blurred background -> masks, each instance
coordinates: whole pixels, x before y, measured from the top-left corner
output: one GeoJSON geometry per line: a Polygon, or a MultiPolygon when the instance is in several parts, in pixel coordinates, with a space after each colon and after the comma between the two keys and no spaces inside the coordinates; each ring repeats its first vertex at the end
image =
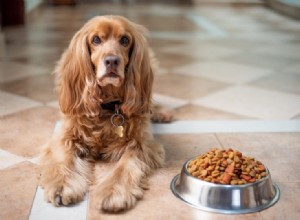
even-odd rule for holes
{"type": "MultiPolygon", "coordinates": [[[[154,89],[154,102],[173,110],[177,121],[194,121],[200,125],[205,121],[211,121],[221,126],[227,121],[237,121],[247,130],[247,120],[299,123],[300,115],[300,20],[300,0],[111,0],[0,0],[0,7],[0,173],[2,177],[0,183],[1,192],[5,192],[5,199],[1,199],[0,206],[5,212],[0,213],[0,219],[26,219],[30,211],[36,188],[36,159],[41,146],[49,139],[59,118],[58,102],[53,91],[54,87],[52,71],[74,33],[89,19],[98,15],[114,14],[121,15],[149,29],[149,42],[155,53],[160,66],[155,76],[154,89]],[[19,200],[12,209],[10,201],[19,200]],[[25,186],[27,190],[25,194],[20,195],[25,186]]],[[[177,173],[185,159],[213,145],[236,144],[243,150],[264,158],[271,166],[276,180],[293,182],[282,187],[286,189],[286,203],[280,206],[278,218],[274,209],[266,214],[254,215],[255,219],[297,219],[300,209],[292,206],[299,203],[293,192],[299,193],[299,148],[299,133],[283,134],[252,134],[249,127],[249,134],[226,136],[218,134],[208,135],[201,134],[184,136],[185,135],[159,136],[168,151],[167,167],[172,175],[177,173]],[[192,147],[187,152],[182,146],[192,147]],[[283,161],[284,166],[279,166],[277,161],[283,161]],[[269,158],[267,152],[275,152],[269,158]],[[250,149],[242,146],[255,146],[250,149]],[[176,152],[171,148],[177,146],[176,152]],[[285,215],[288,209],[290,215],[285,215]]],[[[172,207],[171,213],[181,210],[179,204],[172,207]]],[[[162,192],[166,192],[170,179],[166,179],[162,192]]],[[[280,132],[281,126],[279,122],[276,129],[280,132]]],[[[181,127],[178,132],[184,132],[185,127],[181,127]]]]}

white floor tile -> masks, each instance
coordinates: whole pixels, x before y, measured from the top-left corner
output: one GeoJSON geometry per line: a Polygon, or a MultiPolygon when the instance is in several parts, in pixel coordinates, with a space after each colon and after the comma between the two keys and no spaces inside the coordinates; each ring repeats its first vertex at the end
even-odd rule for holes
{"type": "Polygon", "coordinates": [[[153,102],[154,104],[158,104],[165,107],[174,109],[184,105],[188,103],[188,101],[181,99],[171,97],[163,95],[156,93],[154,93],[153,96],[153,102]]]}
{"type": "Polygon", "coordinates": [[[85,220],[87,216],[87,206],[88,202],[87,199],[75,205],[68,207],[63,206],[59,207],[55,207],[51,204],[46,202],[44,199],[43,190],[39,187],[38,186],[37,190],[29,218],[29,220],[64,220],[68,219],[77,220],[85,220]]]}
{"type": "Polygon", "coordinates": [[[0,170],[12,166],[21,162],[25,161],[26,159],[15,155],[3,150],[0,150],[0,170]]]}
{"type": "Polygon", "coordinates": [[[214,80],[217,80],[222,82],[240,84],[250,82],[258,79],[267,75],[271,75],[272,71],[267,69],[262,68],[258,68],[253,66],[239,64],[228,62],[203,62],[199,63],[196,63],[180,67],[173,70],[174,73],[185,75],[199,76],[214,80]]]}
{"type": "Polygon", "coordinates": [[[27,98],[22,97],[5,92],[0,91],[0,116],[4,116],[5,115],[10,114],[23,110],[34,107],[40,106],[42,104],[40,103],[27,98]]]}
{"type": "Polygon", "coordinates": [[[51,106],[51,107],[59,109],[59,105],[58,101],[50,101],[52,102],[47,102],[46,104],[47,106],[51,106]]]}
{"type": "Polygon", "coordinates": [[[255,133],[264,132],[262,133],[277,132],[300,132],[300,120],[275,121],[265,120],[209,120],[194,121],[176,121],[172,123],[166,124],[152,124],[152,130],[154,134],[174,134],[197,133],[255,133]]]}
{"type": "Polygon", "coordinates": [[[300,113],[300,96],[295,95],[291,94],[257,88],[252,87],[248,86],[234,86],[236,87],[231,87],[196,100],[192,103],[199,105],[233,113],[255,118],[262,119],[283,120],[291,118],[300,113]]]}

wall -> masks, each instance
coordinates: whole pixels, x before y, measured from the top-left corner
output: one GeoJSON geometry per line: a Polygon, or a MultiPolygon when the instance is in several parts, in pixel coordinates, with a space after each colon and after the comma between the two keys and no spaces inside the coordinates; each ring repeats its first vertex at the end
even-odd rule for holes
{"type": "Polygon", "coordinates": [[[25,13],[28,13],[29,12],[41,4],[43,0],[24,0],[25,4],[25,13]]]}

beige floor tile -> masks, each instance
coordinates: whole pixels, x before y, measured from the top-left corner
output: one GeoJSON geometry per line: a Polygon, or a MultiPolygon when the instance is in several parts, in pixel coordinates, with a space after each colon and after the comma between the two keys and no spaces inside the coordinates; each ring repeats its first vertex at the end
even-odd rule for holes
{"type": "Polygon", "coordinates": [[[0,119],[0,134],[1,132],[0,144],[0,148],[14,154],[25,157],[34,157],[38,155],[41,146],[47,142],[51,136],[53,132],[54,126],[59,117],[58,111],[56,109],[49,107],[40,107],[20,112],[16,114],[0,119]]]}
{"type": "Polygon", "coordinates": [[[194,25],[193,22],[190,21],[183,16],[163,16],[155,15],[157,16],[153,16],[145,18],[145,16],[138,16],[136,17],[140,24],[144,25],[145,26],[150,30],[153,32],[156,31],[164,31],[169,32],[181,30],[184,31],[190,31],[199,30],[198,26],[194,25]]]}
{"type": "Polygon", "coordinates": [[[278,185],[281,191],[280,199],[277,204],[274,205],[274,207],[268,209],[263,211],[260,213],[264,220],[265,219],[279,220],[290,219],[295,219],[295,220],[299,218],[300,212],[299,207],[300,199],[298,195],[300,194],[300,183],[298,182],[296,183],[278,183],[278,185]]]}
{"type": "Polygon", "coordinates": [[[225,62],[220,62],[216,61],[214,62],[207,62],[195,63],[177,68],[172,72],[178,73],[183,75],[200,76],[208,79],[215,80],[227,83],[233,83],[237,84],[246,83],[254,80],[259,79],[272,73],[272,71],[268,69],[258,68],[253,66],[249,66],[235,63],[225,62]]]}
{"type": "Polygon", "coordinates": [[[0,89],[7,92],[25,97],[38,101],[42,102],[46,102],[51,101],[56,99],[56,97],[54,93],[54,76],[50,74],[42,74],[44,75],[31,76],[23,79],[5,83],[0,84],[0,89]]]}
{"type": "Polygon", "coordinates": [[[156,76],[155,81],[153,88],[154,88],[154,92],[169,96],[176,98],[185,99],[189,100],[198,98],[204,96],[208,94],[225,88],[228,84],[223,83],[210,80],[198,77],[186,76],[175,74],[163,74],[165,75],[156,76]]]}
{"type": "Polygon", "coordinates": [[[3,116],[15,113],[19,111],[20,111],[34,107],[40,106],[42,104],[38,102],[24,97],[22,97],[5,92],[1,91],[0,92],[0,107],[1,105],[0,112],[0,117],[3,116]]]}
{"type": "Polygon", "coordinates": [[[187,56],[180,53],[173,53],[175,54],[167,53],[157,52],[156,54],[156,58],[158,63],[160,67],[162,67],[166,69],[174,69],[193,62],[196,60],[192,58],[187,56]]]}
{"type": "Polygon", "coordinates": [[[48,69],[43,67],[35,66],[13,62],[0,61],[0,73],[1,71],[0,78],[0,83],[20,79],[28,76],[35,75],[45,74],[50,73],[48,69]]]}
{"type": "Polygon", "coordinates": [[[251,52],[246,52],[248,53],[243,53],[235,56],[227,57],[226,60],[228,61],[232,61],[238,63],[243,63],[248,65],[252,65],[252,66],[265,68],[275,70],[283,68],[291,65],[291,64],[299,62],[300,58],[286,58],[278,56],[278,54],[266,55],[266,54],[251,52]]]}
{"type": "Polygon", "coordinates": [[[211,44],[208,45],[204,44],[196,45],[198,44],[192,43],[194,44],[190,44],[174,47],[165,48],[163,51],[169,53],[176,54],[180,54],[199,59],[208,60],[220,58],[230,56],[232,56],[240,53],[241,51],[238,49],[230,47],[218,46],[211,44]]]}
{"type": "Polygon", "coordinates": [[[239,115],[213,109],[195,105],[191,104],[190,104],[183,106],[176,109],[175,114],[175,118],[178,120],[223,120],[242,119],[252,119],[250,118],[245,116],[239,115]]]}
{"type": "Polygon", "coordinates": [[[250,117],[261,119],[267,119],[280,120],[289,119],[299,114],[300,110],[300,96],[295,95],[291,94],[268,90],[247,86],[236,86],[220,91],[216,92],[212,94],[194,101],[194,103],[202,106],[237,114],[244,115],[250,117]]]}
{"type": "Polygon", "coordinates": [[[278,74],[274,74],[265,77],[256,81],[249,83],[249,85],[257,87],[269,89],[284,92],[294,93],[295,94],[300,95],[300,83],[299,85],[300,79],[300,74],[286,74],[282,72],[278,74]]]}
{"type": "Polygon", "coordinates": [[[23,219],[28,219],[30,212],[37,185],[37,173],[36,166],[28,162],[24,162],[8,169],[2,170],[0,172],[1,177],[0,182],[0,189],[1,193],[0,206],[1,211],[0,214],[0,219],[18,220],[23,219]]]}

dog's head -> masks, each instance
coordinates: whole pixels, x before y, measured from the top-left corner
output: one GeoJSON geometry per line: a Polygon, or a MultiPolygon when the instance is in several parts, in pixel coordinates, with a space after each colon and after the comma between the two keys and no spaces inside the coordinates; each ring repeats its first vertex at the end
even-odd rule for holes
{"type": "MultiPolygon", "coordinates": [[[[92,116],[98,115],[101,112],[100,105],[103,100],[102,92],[105,90],[116,91],[114,95],[121,99],[123,113],[129,116],[133,114],[139,114],[143,112],[149,112],[151,104],[151,94],[153,79],[152,69],[150,63],[149,50],[147,41],[144,35],[146,31],[143,27],[132,22],[120,16],[98,16],[87,22],[74,36],[67,50],[66,50],[56,68],[57,80],[57,86],[59,97],[59,101],[61,109],[64,114],[82,114],[92,116]]],[[[104,98],[109,100],[109,96],[104,98]]]]}

